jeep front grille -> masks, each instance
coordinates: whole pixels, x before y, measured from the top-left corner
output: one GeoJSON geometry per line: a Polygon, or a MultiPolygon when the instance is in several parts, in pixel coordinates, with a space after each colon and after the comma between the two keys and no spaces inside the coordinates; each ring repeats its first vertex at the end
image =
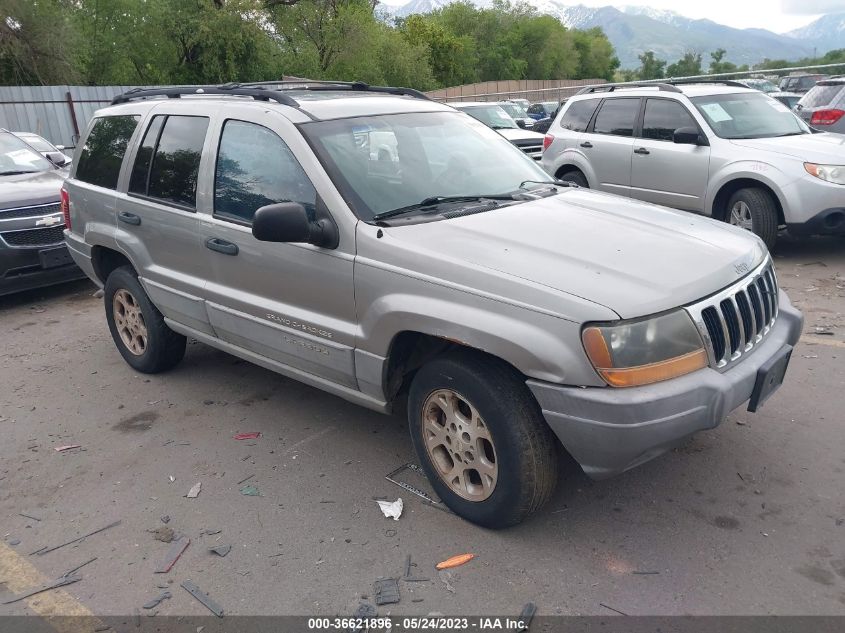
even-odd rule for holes
{"type": "Polygon", "coordinates": [[[718,369],[724,369],[736,362],[758,345],[773,327],[778,315],[778,286],[771,260],[767,259],[759,268],[736,284],[704,300],[686,308],[703,337],[711,366],[718,369]]]}

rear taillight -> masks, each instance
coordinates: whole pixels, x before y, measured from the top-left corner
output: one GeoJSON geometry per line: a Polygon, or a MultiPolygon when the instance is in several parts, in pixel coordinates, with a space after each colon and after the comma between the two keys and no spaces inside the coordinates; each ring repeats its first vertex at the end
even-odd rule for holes
{"type": "Polygon", "coordinates": [[[815,111],[812,115],[810,122],[811,125],[832,125],[841,119],[845,114],[845,110],[837,109],[826,109],[815,111]]]}
{"type": "Polygon", "coordinates": [[[546,134],[543,141],[543,149],[544,151],[551,145],[554,140],[555,137],[551,134],[546,134]]]}
{"type": "Polygon", "coordinates": [[[63,187],[60,192],[60,205],[64,218],[65,227],[69,230],[71,229],[71,223],[69,205],[69,195],[66,189],[63,187]]]}

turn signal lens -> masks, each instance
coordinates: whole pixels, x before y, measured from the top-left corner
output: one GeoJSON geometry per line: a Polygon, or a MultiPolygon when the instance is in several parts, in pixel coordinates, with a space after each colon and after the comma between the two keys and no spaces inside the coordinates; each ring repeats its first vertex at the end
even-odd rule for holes
{"type": "Polygon", "coordinates": [[[582,330],[582,340],[586,354],[598,373],[611,387],[629,387],[649,384],[678,377],[708,366],[708,360],[700,334],[687,313],[680,310],[675,312],[641,320],[603,325],[591,325],[582,330]]]}

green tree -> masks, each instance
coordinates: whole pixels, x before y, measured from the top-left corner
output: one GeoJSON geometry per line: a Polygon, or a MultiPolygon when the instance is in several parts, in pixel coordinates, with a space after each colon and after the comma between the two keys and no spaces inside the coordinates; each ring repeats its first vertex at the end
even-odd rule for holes
{"type": "Polygon", "coordinates": [[[666,77],[681,77],[702,75],[702,56],[700,53],[686,52],[682,58],[676,62],[669,65],[666,69],[666,77]]]}
{"type": "Polygon", "coordinates": [[[654,51],[648,51],[638,56],[642,64],[637,71],[638,78],[642,80],[658,79],[664,77],[664,71],[667,61],[656,58],[654,51]]]}
{"type": "Polygon", "coordinates": [[[724,48],[720,48],[710,53],[711,59],[709,70],[710,74],[715,74],[736,72],[738,69],[736,65],[727,61],[722,61],[727,52],[724,48]]]}
{"type": "Polygon", "coordinates": [[[612,81],[615,71],[620,67],[620,62],[616,55],[613,47],[608,38],[600,28],[596,27],[588,30],[576,30],[572,31],[578,56],[579,65],[578,70],[574,78],[584,79],[593,78],[602,78],[612,81]]]}

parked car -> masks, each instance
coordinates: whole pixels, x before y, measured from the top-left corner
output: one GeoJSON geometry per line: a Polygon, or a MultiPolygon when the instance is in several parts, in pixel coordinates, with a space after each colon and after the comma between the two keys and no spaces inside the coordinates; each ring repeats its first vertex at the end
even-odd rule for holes
{"type": "Polygon", "coordinates": [[[540,120],[544,118],[551,117],[554,112],[559,108],[560,103],[556,101],[548,101],[531,104],[526,111],[530,117],[536,120],[540,120]]]}
{"type": "Polygon", "coordinates": [[[532,129],[532,131],[543,134],[547,133],[553,121],[560,109],[566,101],[565,99],[556,110],[548,117],[536,121],[532,129]]]}
{"type": "Polygon", "coordinates": [[[519,104],[523,109],[527,110],[530,105],[530,101],[526,99],[518,98],[507,99],[508,102],[519,104]]]}
{"type": "Polygon", "coordinates": [[[820,81],[803,96],[795,107],[795,111],[799,117],[816,130],[845,134],[845,77],[820,81]]]}
{"type": "Polygon", "coordinates": [[[458,102],[448,104],[471,116],[499,133],[536,161],[541,160],[543,145],[543,135],[532,131],[521,129],[516,123],[502,108],[499,104],[486,102],[458,102]]]}
{"type": "Polygon", "coordinates": [[[558,480],[557,438],[592,478],[604,478],[630,469],[668,450],[699,430],[711,429],[745,401],[753,412],[780,385],[803,320],[778,286],[770,256],[759,239],[735,227],[671,210],[556,183],[535,163],[482,123],[408,89],[322,82],[308,90],[283,84],[188,87],[139,90],[122,95],[92,118],[63,196],[70,220],[65,235],[75,260],[104,291],[105,316],[117,349],[133,370],[153,374],[171,369],[184,357],[187,336],[377,411],[387,412],[406,398],[411,440],[436,493],[456,514],[487,527],[504,527],[518,522],[548,501],[558,480]],[[399,170],[386,175],[358,142],[364,128],[397,137],[399,170]]]}
{"type": "Polygon", "coordinates": [[[778,87],[780,91],[785,92],[801,93],[802,94],[807,92],[820,80],[827,78],[827,76],[822,74],[797,74],[784,77],[781,80],[778,87]]]}
{"type": "Polygon", "coordinates": [[[750,88],[769,94],[770,93],[778,92],[778,86],[766,79],[760,78],[748,78],[739,81],[750,88]]]}
{"type": "Polygon", "coordinates": [[[815,133],[783,104],[759,92],[732,82],[712,82],[694,84],[666,83],[585,88],[569,100],[546,136],[543,164],[548,173],[577,184],[709,216],[754,231],[771,249],[782,224],[793,234],[845,234],[845,136],[815,133]]]}
{"type": "Polygon", "coordinates": [[[520,128],[527,129],[533,129],[535,121],[527,115],[527,113],[524,107],[514,102],[506,101],[498,102],[498,104],[517,124],[520,128]]]}
{"type": "Polygon", "coordinates": [[[785,92],[769,92],[768,96],[780,102],[793,111],[803,95],[797,93],[785,92]]]}
{"type": "Polygon", "coordinates": [[[0,295],[53,284],[84,277],[82,271],[73,263],[64,242],[63,229],[65,222],[60,205],[60,191],[65,175],[52,163],[43,157],[20,138],[4,129],[0,129],[0,295]]]}
{"type": "Polygon", "coordinates": [[[68,169],[72,163],[72,157],[64,153],[65,146],[56,146],[37,134],[28,132],[13,132],[13,134],[24,141],[43,156],[61,168],[68,169]]]}

